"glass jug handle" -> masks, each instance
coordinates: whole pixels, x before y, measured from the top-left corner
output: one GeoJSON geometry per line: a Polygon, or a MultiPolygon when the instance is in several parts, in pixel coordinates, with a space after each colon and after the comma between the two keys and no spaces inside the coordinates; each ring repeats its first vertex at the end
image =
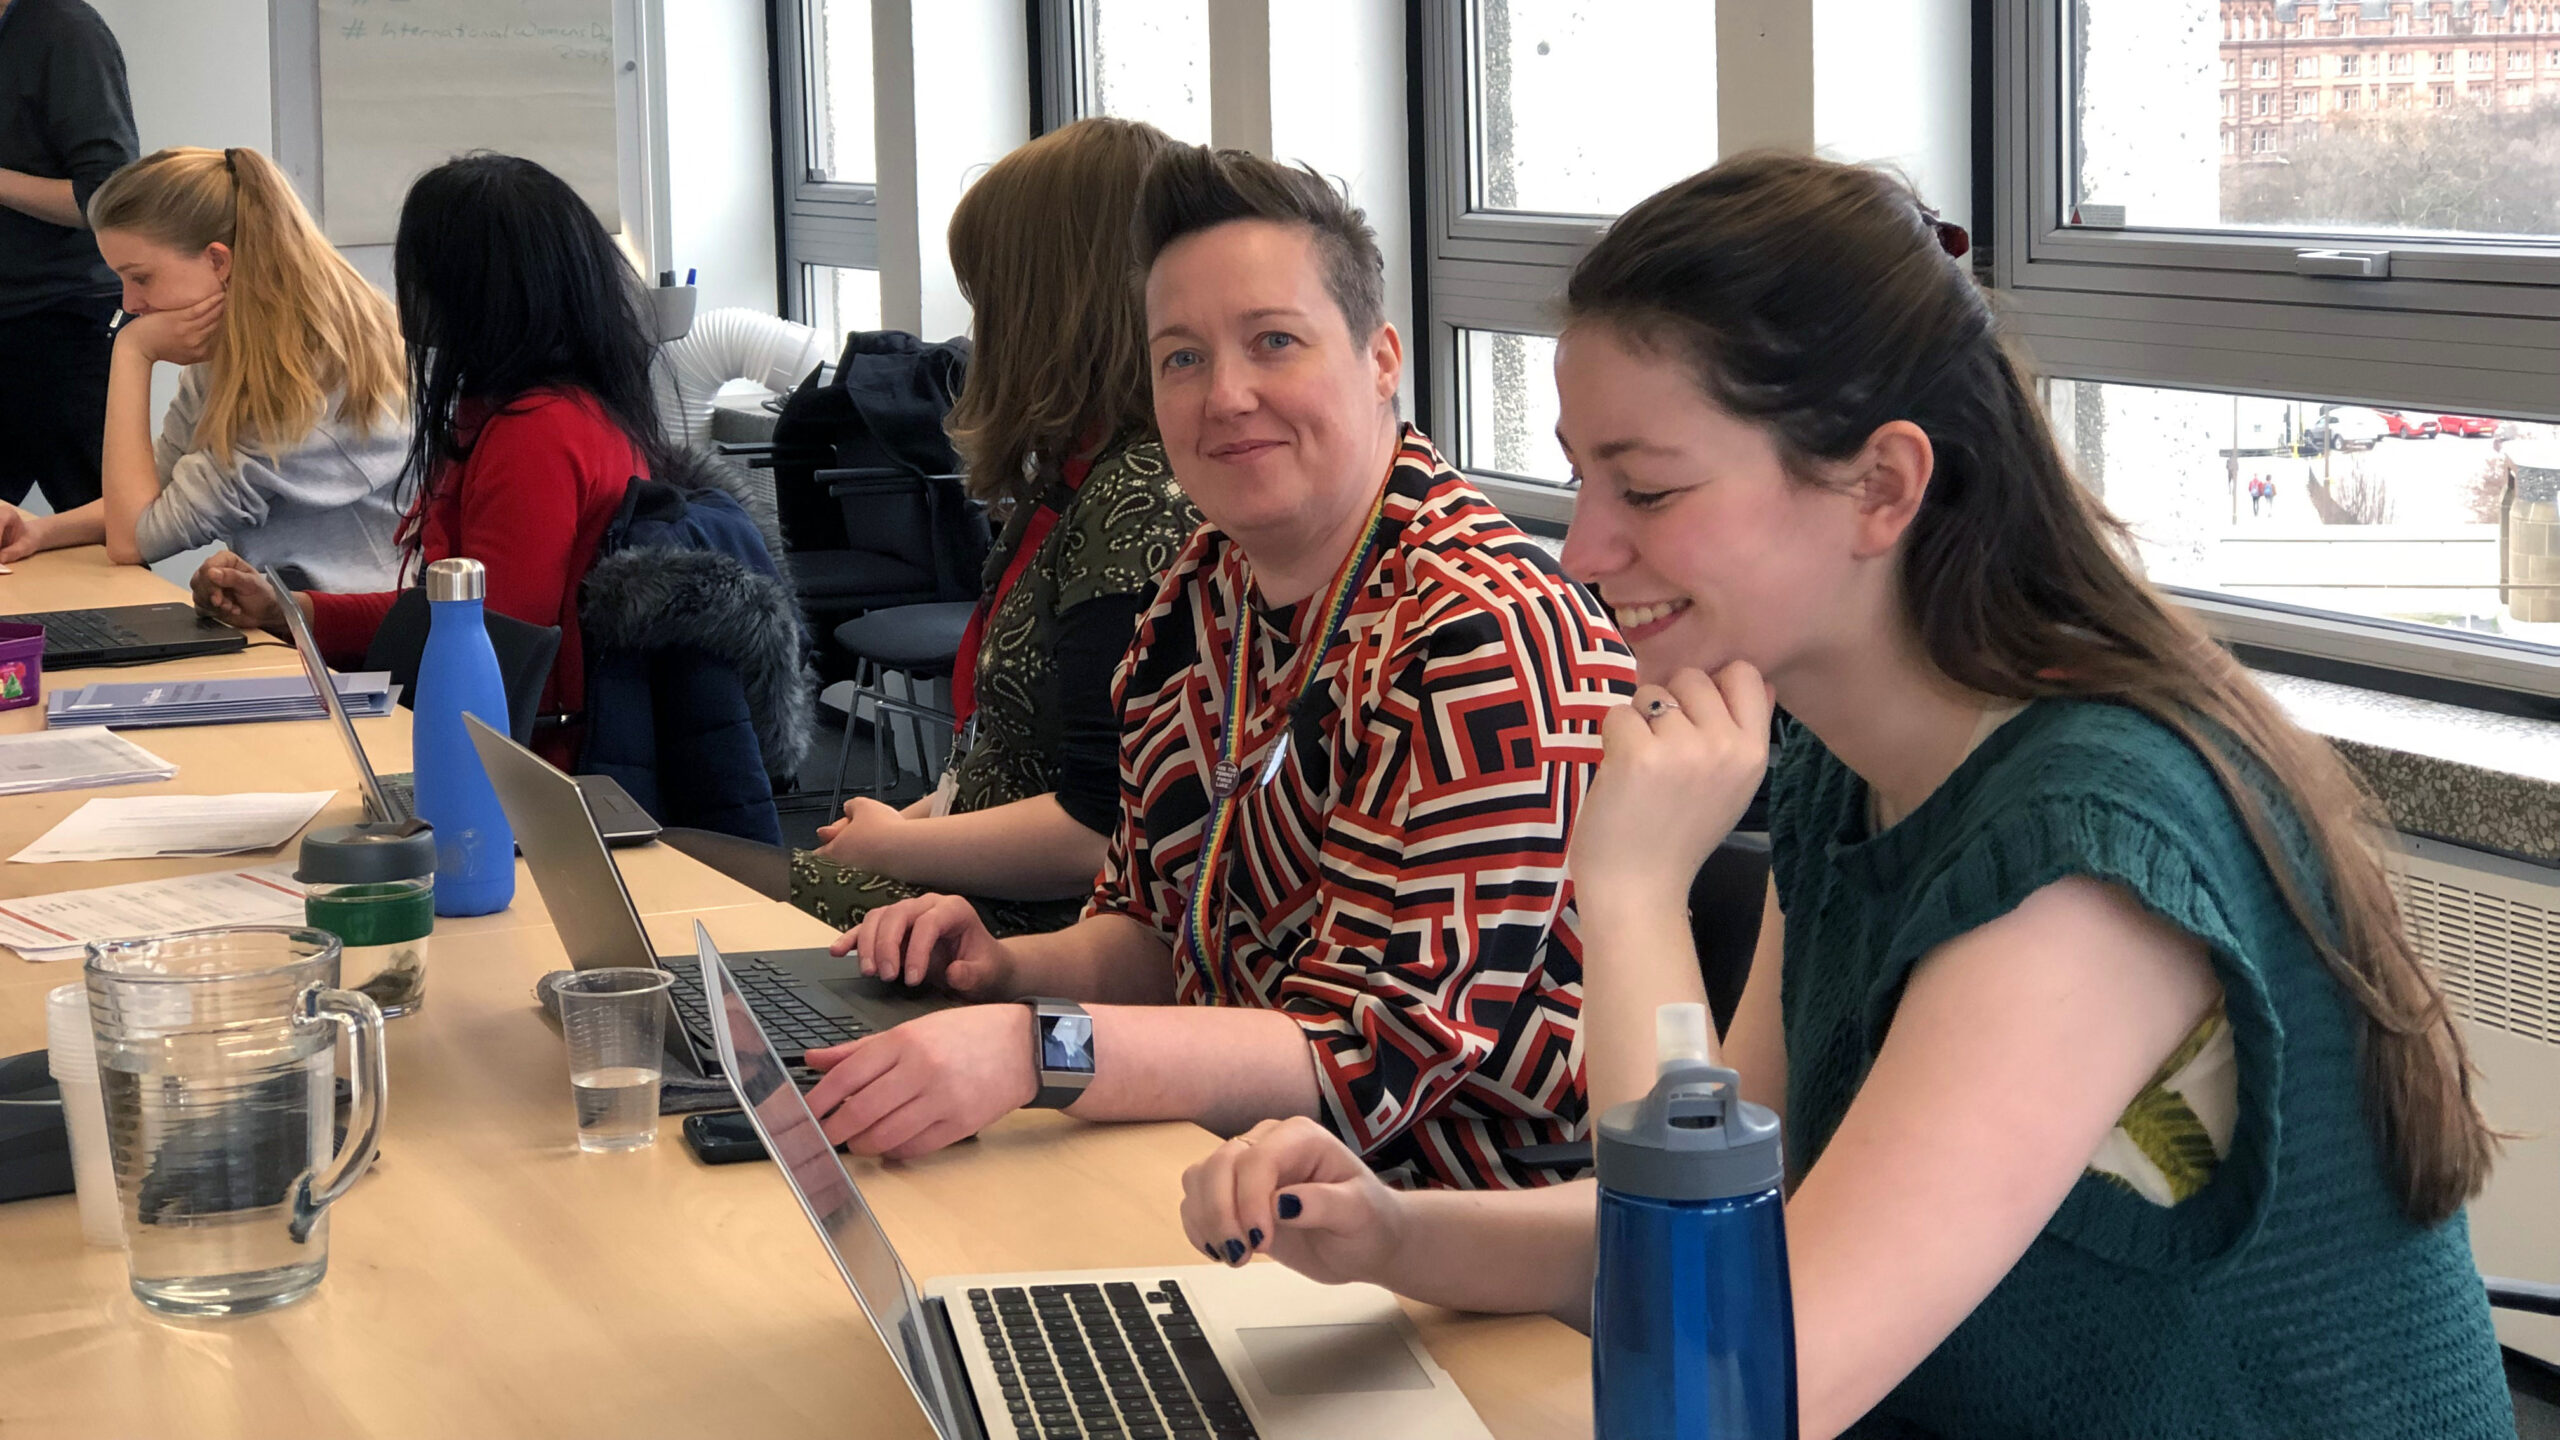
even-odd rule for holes
{"type": "Polygon", "coordinates": [[[346,1029],[350,1045],[355,1109],[347,1140],[320,1174],[304,1176],[294,1194],[290,1233],[296,1244],[305,1241],[325,1207],[341,1196],[367,1169],[382,1127],[387,1103],[387,1068],[382,1015],[372,998],[353,990],[314,988],[303,993],[303,1015],[309,1019],[328,1018],[346,1029]]]}

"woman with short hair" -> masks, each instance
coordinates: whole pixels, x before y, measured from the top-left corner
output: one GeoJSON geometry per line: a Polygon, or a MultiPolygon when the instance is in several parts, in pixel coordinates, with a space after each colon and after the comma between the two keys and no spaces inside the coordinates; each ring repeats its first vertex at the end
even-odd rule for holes
{"type": "MultiPolygon", "coordinates": [[[[1582,957],[1562,867],[1565,836],[1596,754],[1598,720],[1632,685],[1632,663],[1595,605],[1396,413],[1402,342],[1384,316],[1382,259],[1361,214],[1319,177],[1240,152],[1174,146],[1150,172],[1137,212],[1156,418],[1174,472],[1206,519],[1147,607],[1119,679],[1121,808],[1085,918],[1055,935],[994,938],[964,901],[934,896],[875,911],[846,939],[870,971],[987,1000],[1060,996],[1089,1004],[1091,1078],[1068,1108],[1089,1119],[1187,1118],[1230,1133],[1277,1114],[1315,1117],[1398,1183],[1477,1187],[1542,1185],[1558,1175],[1534,1148],[1573,1139],[1583,1118],[1576,1045],[1582,957]]],[[[945,1010],[810,1059],[830,1071],[810,1095],[831,1137],[867,1152],[909,1155],[950,1143],[1041,1093],[1023,1008],[999,1003],[945,1010]]]]}

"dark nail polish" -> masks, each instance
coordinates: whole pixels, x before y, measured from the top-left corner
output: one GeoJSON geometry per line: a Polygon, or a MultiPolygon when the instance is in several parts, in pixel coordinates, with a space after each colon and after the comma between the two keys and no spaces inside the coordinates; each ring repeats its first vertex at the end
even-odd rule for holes
{"type": "Polygon", "coordinates": [[[1248,1242],[1251,1247],[1258,1250],[1262,1246],[1264,1239],[1264,1232],[1257,1228],[1251,1228],[1248,1233],[1248,1242]]]}
{"type": "Polygon", "coordinates": [[[1277,1213],[1281,1220],[1296,1220],[1302,1212],[1302,1202],[1298,1196],[1284,1193],[1277,1198],[1277,1213]]]}
{"type": "Polygon", "coordinates": [[[1215,1246],[1204,1244],[1204,1253],[1213,1261],[1217,1261],[1222,1258],[1215,1246]]]}
{"type": "Polygon", "coordinates": [[[1230,1238],[1225,1244],[1227,1262],[1231,1264],[1240,1264],[1244,1259],[1246,1251],[1242,1242],[1230,1238]]]}

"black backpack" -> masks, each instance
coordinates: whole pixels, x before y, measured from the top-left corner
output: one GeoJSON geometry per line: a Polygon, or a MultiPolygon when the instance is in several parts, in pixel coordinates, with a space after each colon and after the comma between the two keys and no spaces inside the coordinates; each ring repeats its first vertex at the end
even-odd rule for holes
{"type": "Polygon", "coordinates": [[[970,347],[965,337],[931,344],[900,331],[852,332],[831,379],[815,371],[786,399],[772,438],[777,508],[787,550],[842,550],[851,547],[843,505],[813,478],[819,470],[893,470],[919,476],[956,475],[961,463],[943,428],[944,418],[965,383],[970,347]]]}

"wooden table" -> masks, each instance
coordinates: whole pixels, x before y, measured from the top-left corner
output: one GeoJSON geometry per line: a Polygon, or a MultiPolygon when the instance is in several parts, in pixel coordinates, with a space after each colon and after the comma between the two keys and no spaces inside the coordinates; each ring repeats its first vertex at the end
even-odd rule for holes
{"type": "MultiPolygon", "coordinates": [[[[532,982],[566,958],[522,875],[516,905],[503,915],[437,925],[424,1010],[389,1024],[391,1100],[380,1163],[332,1210],[331,1273],[310,1300],[264,1316],[177,1322],[148,1313],[128,1293],[122,1253],[84,1248],[70,1196],[0,1206],[0,1437],[541,1437],[930,1436],[928,1427],[772,1166],[701,1166],[667,1122],[656,1147],[620,1156],[579,1154],[560,1039],[531,999],[532,982]]],[[[919,1279],[953,1272],[1196,1264],[1178,1223],[1179,1173],[1214,1143],[1191,1124],[1094,1125],[1029,1111],[921,1162],[853,1164],[866,1195],[919,1279]]],[[[1429,1346],[1501,1437],[1585,1435],[1589,1426],[1587,1342],[1545,1318],[1464,1316],[1413,1305],[1429,1346]]],[[[620,852],[626,878],[662,951],[687,950],[697,914],[724,948],[821,944],[831,930],[657,845],[620,852]]],[[[346,763],[323,725],[300,723],[141,732],[136,737],[182,766],[168,792],[346,786],[346,763]]],[[[0,1055],[43,1045],[42,994],[79,972],[0,953],[0,1055]]],[[[1,893],[22,894],[205,868],[220,862],[160,861],[81,866],[0,866],[1,893]]],[[[0,842],[9,854],[78,801],[104,792],[0,800],[0,842]]],[[[26,610],[136,601],[128,584],[101,601],[20,598],[57,551],[0,580],[0,603],[26,610]]],[[[406,768],[406,725],[369,721],[367,750],[384,769],[406,768]]],[[[344,790],[319,824],[355,818],[344,790]]],[[[90,565],[70,575],[106,594],[90,565]]]]}

